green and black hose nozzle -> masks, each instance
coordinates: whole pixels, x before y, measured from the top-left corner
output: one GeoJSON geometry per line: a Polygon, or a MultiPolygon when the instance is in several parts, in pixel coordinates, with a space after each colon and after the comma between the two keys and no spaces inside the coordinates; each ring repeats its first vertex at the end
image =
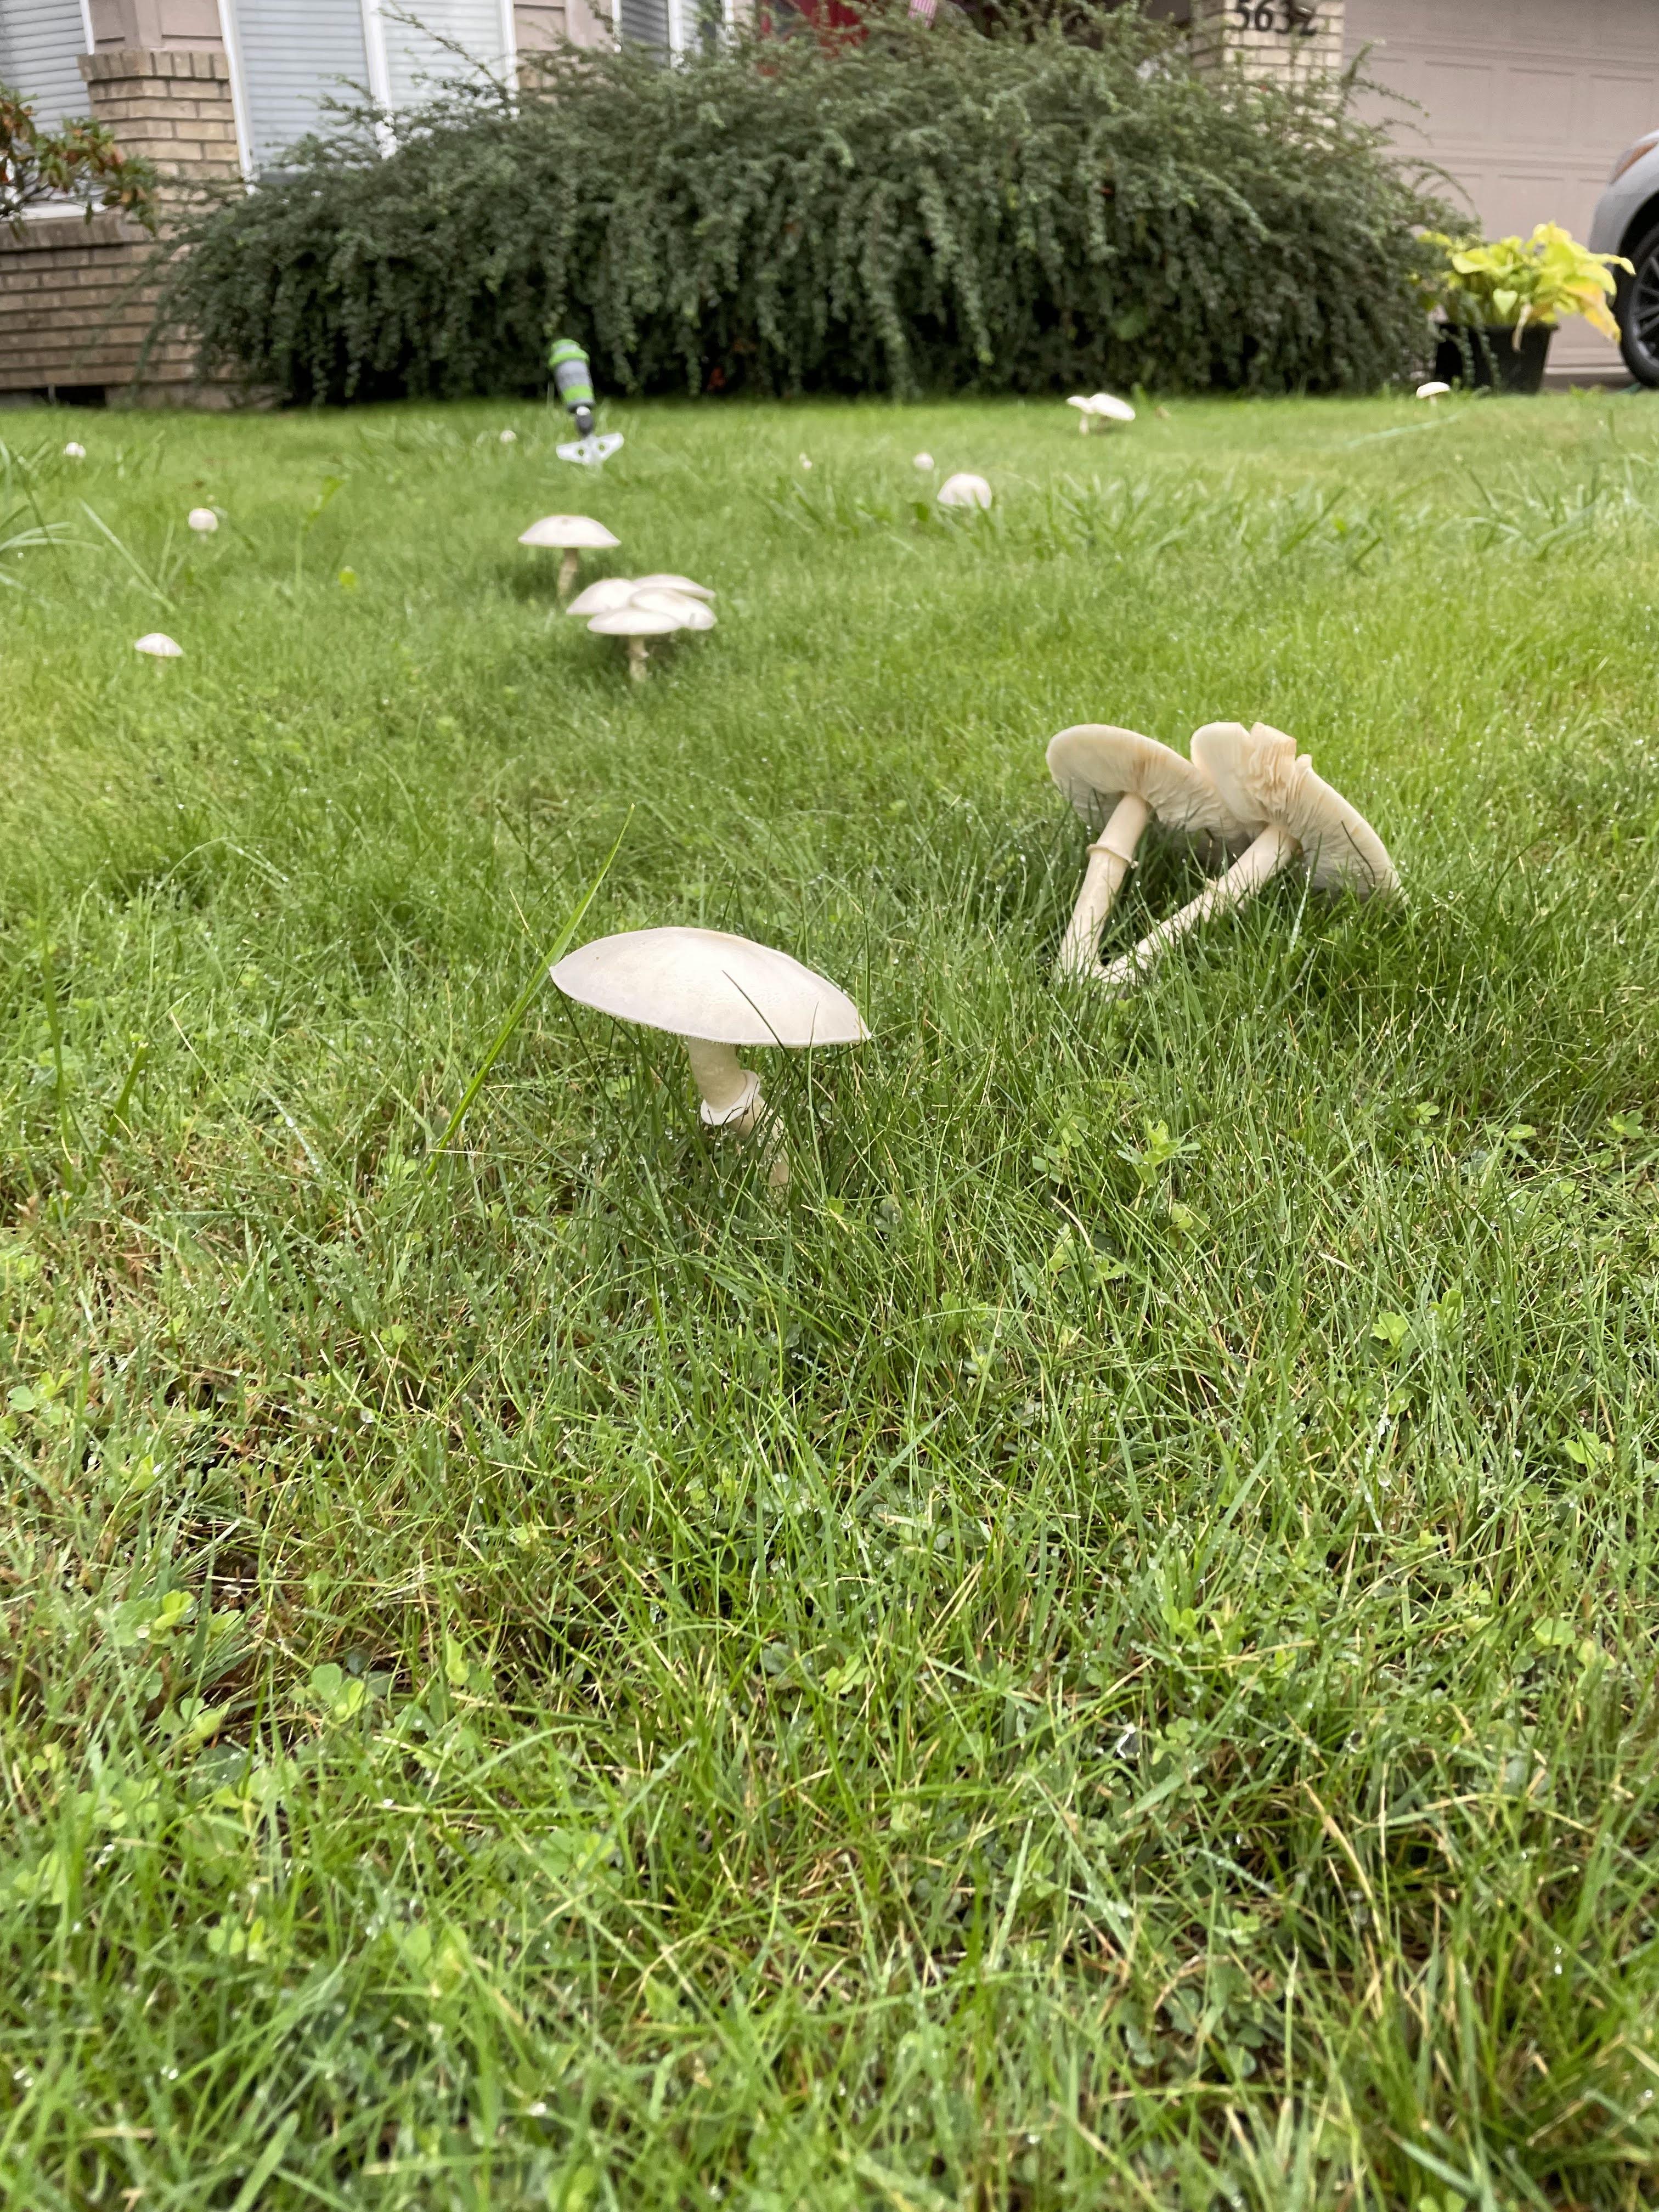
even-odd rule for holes
{"type": "Polygon", "coordinates": [[[600,464],[623,442],[620,434],[595,434],[595,399],[590,361],[584,349],[574,341],[561,337],[553,343],[548,357],[556,397],[569,414],[578,434],[575,441],[556,447],[559,458],[588,465],[600,464]]]}

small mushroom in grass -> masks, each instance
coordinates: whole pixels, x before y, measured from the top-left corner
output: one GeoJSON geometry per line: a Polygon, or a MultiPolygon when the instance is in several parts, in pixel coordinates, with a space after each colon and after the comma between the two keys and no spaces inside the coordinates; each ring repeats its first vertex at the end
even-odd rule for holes
{"type": "Polygon", "coordinates": [[[564,554],[556,582],[559,599],[567,599],[574,582],[580,554],[582,550],[616,549],[621,542],[607,528],[590,517],[573,515],[556,515],[541,518],[520,536],[519,543],[526,546],[561,549],[564,554]]]}
{"type": "Polygon", "coordinates": [[[934,465],[933,457],[927,452],[920,452],[913,457],[913,466],[919,471],[931,471],[934,465]]]}
{"type": "Polygon", "coordinates": [[[216,514],[210,508],[198,507],[190,510],[187,516],[187,523],[191,531],[200,535],[210,535],[216,532],[220,524],[216,514]]]}
{"type": "Polygon", "coordinates": [[[147,634],[136,641],[134,648],[137,653],[159,660],[182,657],[183,648],[167,634],[156,632],[147,634]]]}
{"type": "Polygon", "coordinates": [[[1418,399],[1432,403],[1449,394],[1451,389],[1449,383],[1439,380],[1430,380],[1418,386],[1415,395],[1418,399]]]}
{"type": "Polygon", "coordinates": [[[596,940],[566,956],[550,971],[551,981],[572,1000],[623,1021],[676,1034],[685,1047],[702,1099],[703,1125],[746,1137],[763,1130],[771,1153],[767,1180],[776,1188],[788,1182],[788,1164],[772,1115],[762,1099],[759,1077],[739,1062],[736,1048],[772,1045],[794,1049],[863,1042],[868,1035],[855,1005],[836,987],[785,953],[724,932],[672,927],[626,933],[596,940]]]}
{"type": "Polygon", "coordinates": [[[1209,778],[1190,761],[1154,739],[1115,726],[1084,725],[1061,731],[1048,744],[1047,761],[1053,779],[1090,827],[1106,817],[1089,851],[1086,873],[1054,966],[1056,977],[1083,975],[1096,967],[1099,933],[1136,858],[1139,841],[1152,819],[1195,842],[1206,857],[1237,851],[1249,842],[1261,819],[1240,820],[1229,808],[1209,778]]]}
{"type": "Polygon", "coordinates": [[[629,675],[638,682],[647,675],[647,638],[675,633],[686,626],[677,613],[637,606],[630,602],[593,617],[588,623],[589,630],[597,635],[627,638],[629,675]]]}
{"type": "Polygon", "coordinates": [[[71,440],[64,445],[62,450],[64,457],[77,460],[85,459],[87,450],[82,444],[71,440]]]}
{"type": "Polygon", "coordinates": [[[990,485],[982,477],[969,472],[958,472],[947,478],[937,494],[938,503],[944,507],[988,508],[992,505],[993,495],[990,485]]]}
{"type": "Polygon", "coordinates": [[[517,434],[514,429],[508,428],[500,431],[498,441],[504,446],[514,444],[517,441],[517,434]]]}
{"type": "Polygon", "coordinates": [[[1193,762],[1211,779],[1225,805],[1240,819],[1257,818],[1266,824],[1235,864],[1188,905],[1150,933],[1133,950],[1102,970],[1102,981],[1112,990],[1126,989],[1148,972],[1164,951],[1208,917],[1238,908],[1275,875],[1295,862],[1304,866],[1315,889],[1350,891],[1359,897],[1393,896],[1400,891],[1399,878],[1386,848],[1358,811],[1314,773],[1310,757],[1297,755],[1294,738],[1258,722],[1249,732],[1237,725],[1212,724],[1194,735],[1193,762]]]}
{"type": "Polygon", "coordinates": [[[627,578],[605,578],[590,584],[569,600],[565,608],[566,616],[590,619],[596,616],[612,611],[629,604],[638,586],[634,580],[627,578]]]}
{"type": "Polygon", "coordinates": [[[1069,397],[1067,404],[1079,411],[1079,432],[1087,434],[1094,420],[1121,424],[1132,422],[1136,419],[1136,411],[1132,405],[1111,394],[1102,392],[1092,395],[1069,397]]]}

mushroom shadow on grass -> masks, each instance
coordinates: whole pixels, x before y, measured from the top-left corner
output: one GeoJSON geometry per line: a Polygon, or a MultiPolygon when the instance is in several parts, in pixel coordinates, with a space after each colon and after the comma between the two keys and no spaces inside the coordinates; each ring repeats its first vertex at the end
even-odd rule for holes
{"type": "Polygon", "coordinates": [[[1055,980],[1085,975],[1096,967],[1099,935],[1131,867],[1135,865],[1140,840],[1152,821],[1194,843],[1204,860],[1241,851],[1261,825],[1261,817],[1243,822],[1232,812],[1211,780],[1189,760],[1156,740],[1117,726],[1080,725],[1060,732],[1048,744],[1046,757],[1051,776],[1089,827],[1105,820],[1089,848],[1085,875],[1055,962],[1055,980]]]}
{"type": "Polygon", "coordinates": [[[621,933],[593,941],[567,956],[550,970],[551,981],[569,998],[618,1020],[677,1035],[685,1048],[701,1097],[704,1127],[747,1138],[760,1133],[769,1154],[768,1181],[776,1189],[787,1186],[790,1173],[781,1132],[761,1094],[760,1078],[739,1062],[737,1048],[773,1046],[796,1050],[866,1042],[868,1035],[856,1006],[838,988],[782,952],[727,933],[687,927],[669,927],[621,933]]]}
{"type": "Polygon", "coordinates": [[[1310,757],[1297,754],[1294,738],[1259,722],[1247,732],[1239,725],[1213,724],[1194,733],[1193,760],[1214,785],[1224,805],[1238,817],[1264,824],[1234,865],[1196,898],[1145,936],[1133,950],[1099,971],[1101,981],[1115,994],[1131,988],[1150,972],[1166,950],[1213,915],[1232,911],[1252,897],[1275,875],[1297,864],[1305,870],[1312,889],[1389,899],[1400,894],[1400,878],[1382,842],[1356,808],[1314,773],[1310,757]]]}

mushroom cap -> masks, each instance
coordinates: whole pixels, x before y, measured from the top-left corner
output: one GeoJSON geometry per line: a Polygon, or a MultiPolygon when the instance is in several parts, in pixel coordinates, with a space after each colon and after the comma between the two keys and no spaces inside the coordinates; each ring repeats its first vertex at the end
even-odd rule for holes
{"type": "Polygon", "coordinates": [[[629,603],[637,586],[634,580],[627,578],[605,578],[590,584],[569,600],[564,611],[566,615],[589,617],[611,611],[629,603]]]}
{"type": "Polygon", "coordinates": [[[1316,889],[1348,889],[1358,896],[1393,896],[1400,888],[1398,874],[1382,842],[1355,808],[1314,772],[1310,757],[1297,755],[1294,738],[1259,722],[1246,732],[1240,725],[1211,725],[1194,734],[1192,754],[1233,811],[1280,828],[1295,840],[1316,889]]]}
{"type": "Polygon", "coordinates": [[[635,580],[635,590],[669,590],[688,597],[711,602],[716,595],[713,590],[681,575],[664,573],[654,573],[635,580]]]}
{"type": "Polygon", "coordinates": [[[1087,396],[1074,396],[1068,398],[1067,404],[1084,412],[1121,422],[1129,422],[1136,420],[1136,411],[1131,404],[1111,394],[1103,392],[1087,396]]]}
{"type": "Polygon", "coordinates": [[[617,547],[621,541],[601,524],[589,517],[564,514],[542,517],[520,535],[518,542],[527,546],[566,549],[606,549],[617,547]]]}
{"type": "Polygon", "coordinates": [[[508,428],[501,430],[499,434],[499,442],[504,446],[516,442],[517,434],[514,429],[508,428]]]}
{"type": "Polygon", "coordinates": [[[190,510],[187,516],[188,526],[194,532],[203,534],[213,534],[219,527],[218,516],[212,509],[200,507],[190,510]]]}
{"type": "Polygon", "coordinates": [[[666,613],[674,617],[679,627],[697,631],[707,631],[716,626],[717,618],[713,610],[702,600],[666,588],[646,590],[636,587],[629,602],[629,606],[646,611],[666,613]]]}
{"type": "Polygon", "coordinates": [[[937,494],[938,503],[947,507],[989,508],[994,495],[987,479],[971,472],[958,472],[947,478],[937,494]]]}
{"type": "Polygon", "coordinates": [[[1419,399],[1432,400],[1448,394],[1452,388],[1449,383],[1438,380],[1431,380],[1419,385],[1416,389],[1415,396],[1419,399]]]}
{"type": "Polygon", "coordinates": [[[855,1005],[836,987],[783,952],[726,933],[684,926],[623,933],[591,942],[567,956],[550,970],[550,980],[570,998],[618,1019],[697,1039],[738,1046],[778,1045],[793,1048],[862,1042],[868,1035],[855,1005]]]}
{"type": "Polygon", "coordinates": [[[62,450],[63,456],[79,459],[86,458],[86,447],[77,441],[71,441],[65,443],[62,450]]]}
{"type": "Polygon", "coordinates": [[[136,641],[134,648],[137,652],[153,657],[162,659],[182,657],[183,648],[173,640],[164,633],[156,632],[147,634],[136,641]]]}
{"type": "Polygon", "coordinates": [[[1115,726],[1083,725],[1063,730],[1049,742],[1046,757],[1051,776],[1089,827],[1097,828],[1119,799],[1129,793],[1143,799],[1164,827],[1230,848],[1242,848],[1262,824],[1233,812],[1207,775],[1192,762],[1155,739],[1115,726]]]}
{"type": "Polygon", "coordinates": [[[593,634],[629,637],[665,635],[687,626],[679,616],[673,613],[636,606],[630,603],[596,615],[586,624],[593,634]]]}
{"type": "Polygon", "coordinates": [[[930,471],[934,466],[933,457],[927,452],[919,452],[913,458],[913,467],[921,471],[930,471]]]}

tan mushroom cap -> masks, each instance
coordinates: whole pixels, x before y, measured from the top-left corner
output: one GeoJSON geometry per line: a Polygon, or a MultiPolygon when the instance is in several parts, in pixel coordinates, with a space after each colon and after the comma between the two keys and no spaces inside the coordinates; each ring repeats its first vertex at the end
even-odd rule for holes
{"type": "Polygon", "coordinates": [[[1202,769],[1168,746],[1133,731],[1115,726],[1081,725],[1065,729],[1049,741],[1046,756],[1051,776],[1091,831],[1125,795],[1141,798],[1164,827],[1234,849],[1246,844],[1261,824],[1261,818],[1239,817],[1202,769]]]}
{"type": "Polygon", "coordinates": [[[605,578],[590,584],[568,603],[564,611],[567,615],[588,617],[611,611],[629,603],[638,586],[632,580],[625,578],[605,578]]]}
{"type": "Polygon", "coordinates": [[[648,590],[636,586],[628,604],[643,611],[673,614],[681,628],[698,631],[708,631],[716,626],[717,618],[712,608],[700,599],[665,589],[648,590]]]}
{"type": "Polygon", "coordinates": [[[520,538],[518,542],[526,546],[565,549],[607,549],[617,547],[621,541],[600,523],[586,516],[562,514],[544,517],[533,523],[520,538]]]}
{"type": "Polygon", "coordinates": [[[635,579],[635,590],[666,590],[705,601],[711,601],[717,596],[713,590],[682,575],[658,573],[635,579]]]}
{"type": "Polygon", "coordinates": [[[1361,896],[1394,895],[1401,889],[1398,874],[1384,845],[1358,810],[1314,772],[1310,757],[1297,755],[1294,738],[1258,721],[1248,732],[1237,724],[1212,724],[1194,734],[1193,756],[1232,811],[1283,830],[1298,846],[1300,860],[1318,889],[1346,889],[1361,896]]]}
{"type": "Polygon", "coordinates": [[[667,927],[621,933],[596,940],[566,956],[550,971],[550,980],[571,999],[616,1018],[684,1036],[734,1046],[823,1047],[864,1042],[868,1034],[854,1004],[836,986],[783,952],[730,933],[693,927],[667,927]]]}
{"type": "Polygon", "coordinates": [[[630,603],[593,617],[586,625],[593,634],[626,637],[643,637],[670,634],[687,626],[676,614],[637,606],[630,603]]]}

